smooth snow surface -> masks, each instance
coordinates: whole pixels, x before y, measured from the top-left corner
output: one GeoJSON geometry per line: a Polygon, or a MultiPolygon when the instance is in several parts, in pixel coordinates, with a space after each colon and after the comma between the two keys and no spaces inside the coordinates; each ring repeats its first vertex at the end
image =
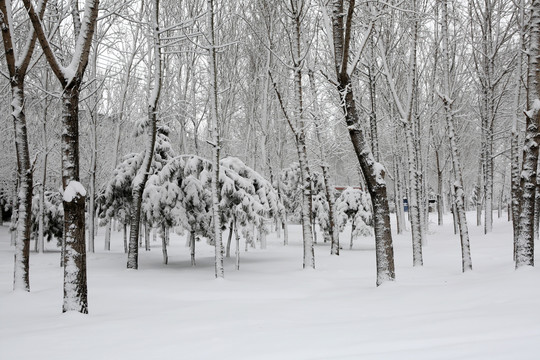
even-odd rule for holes
{"type": "MultiPolygon", "coordinates": [[[[54,241],[48,244],[46,254],[31,253],[30,264],[31,293],[12,292],[13,256],[7,227],[0,227],[0,359],[26,360],[71,359],[83,360],[162,359],[270,359],[274,360],[331,359],[502,359],[507,360],[540,359],[540,268],[528,268],[515,271],[512,259],[511,224],[502,219],[494,219],[494,233],[484,236],[481,227],[471,227],[471,249],[475,270],[462,275],[459,236],[453,234],[451,218],[447,217],[443,228],[431,223],[427,244],[424,248],[424,268],[413,268],[410,233],[394,237],[396,260],[396,281],[376,288],[374,244],[372,238],[355,239],[353,250],[348,250],[349,227],[340,236],[343,248],[339,257],[330,255],[330,244],[316,244],[317,270],[302,270],[301,227],[290,224],[289,246],[285,247],[275,234],[268,235],[267,250],[251,249],[246,254],[242,240],[240,271],[234,271],[234,256],[225,260],[225,280],[214,280],[213,248],[204,241],[197,242],[197,267],[191,267],[189,249],[184,238],[171,233],[168,265],[163,265],[159,240],[151,243],[151,252],[140,251],[139,271],[126,271],[121,233],[114,233],[111,252],[100,251],[88,255],[89,316],[72,313],[62,314],[62,270],[59,266],[59,253],[54,241]]],[[[96,241],[98,250],[105,231],[100,229],[96,241]]]]}

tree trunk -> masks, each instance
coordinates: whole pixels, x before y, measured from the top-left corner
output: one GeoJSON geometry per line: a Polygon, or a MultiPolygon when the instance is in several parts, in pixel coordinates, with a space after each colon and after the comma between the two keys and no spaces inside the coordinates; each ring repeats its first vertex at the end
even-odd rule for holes
{"type": "Polygon", "coordinates": [[[162,250],[163,260],[163,264],[167,265],[168,263],[167,244],[167,230],[163,224],[162,228],[162,232],[161,236],[162,240],[162,250]]]}
{"type": "MultiPolygon", "coordinates": [[[[49,101],[45,99],[45,105],[42,126],[42,139],[44,151],[43,158],[43,171],[42,178],[39,195],[40,196],[39,207],[38,219],[39,223],[38,234],[38,243],[39,241],[38,251],[43,254],[44,250],[44,224],[45,210],[44,206],[45,200],[45,192],[47,176],[48,156],[48,151],[47,120],[49,101]]],[[[45,74],[45,89],[48,90],[48,71],[45,74]]]]}
{"type": "Polygon", "coordinates": [[[518,20],[519,28],[519,49],[517,59],[517,65],[515,73],[515,84],[512,123],[511,148],[511,209],[513,225],[514,253],[514,261],[515,257],[516,244],[519,232],[519,214],[521,194],[520,181],[520,167],[519,144],[518,113],[521,114],[520,94],[522,77],[522,63],[523,61],[522,54],[525,53],[524,44],[525,29],[524,26],[524,0],[521,0],[519,6],[519,16],[518,20]]]}
{"type": "Polygon", "coordinates": [[[218,113],[217,70],[214,23],[214,7],[213,0],[207,0],[208,33],[207,38],[210,43],[208,48],[209,56],[209,89],[211,124],[213,135],[213,161],[212,184],[212,209],[213,233],[215,249],[215,278],[224,278],[224,266],[223,255],[224,251],[223,246],[220,220],[221,214],[219,206],[220,199],[219,188],[219,172],[220,150],[220,142],[218,113]]]}
{"type": "Polygon", "coordinates": [[[17,230],[17,234],[15,246],[14,279],[14,290],[19,290],[30,291],[29,276],[29,261],[31,226],[31,218],[32,190],[33,184],[29,152],[26,122],[24,111],[24,88],[22,83],[12,80],[11,84],[12,100],[11,104],[12,112],[12,117],[15,129],[15,140],[17,156],[19,184],[18,191],[17,230]]]}
{"type": "Polygon", "coordinates": [[[384,178],[385,174],[384,167],[374,159],[369,144],[366,140],[357,110],[353,92],[353,88],[347,68],[348,61],[350,36],[345,36],[344,29],[350,29],[354,12],[354,1],[349,1],[349,9],[347,13],[347,26],[345,27],[343,20],[344,16],[343,1],[335,0],[333,5],[332,16],[332,28],[336,76],[338,84],[337,89],[340,95],[341,104],[350,137],[368,188],[371,197],[373,212],[376,247],[377,279],[377,286],[386,281],[393,281],[395,277],[393,249],[386,184],[384,178]]]}
{"type": "Polygon", "coordinates": [[[16,246],[17,242],[17,227],[18,219],[19,197],[19,191],[18,193],[20,179],[17,172],[15,183],[15,187],[14,191],[12,195],[12,213],[10,221],[10,226],[9,228],[11,237],[10,246],[16,246]]]}
{"type": "Polygon", "coordinates": [[[449,40],[448,29],[448,0],[444,0],[442,8],[442,40],[443,46],[442,51],[443,55],[444,77],[443,86],[444,95],[442,95],[442,99],[444,106],[446,122],[455,177],[454,188],[454,201],[456,208],[460,234],[462,258],[462,268],[463,272],[472,270],[472,264],[470,251],[468,229],[465,208],[465,195],[463,187],[463,180],[461,167],[455,135],[454,126],[454,122],[450,89],[450,60],[448,44],[449,40]]]}
{"type": "Polygon", "coordinates": [[[37,250],[40,254],[44,252],[44,211],[45,213],[44,204],[45,200],[44,193],[44,187],[42,184],[39,188],[39,199],[38,222],[38,231],[37,244],[38,242],[37,250]]]}
{"type": "Polygon", "coordinates": [[[128,245],[127,228],[127,223],[128,219],[125,219],[124,223],[123,224],[123,233],[124,247],[124,251],[127,255],[128,251],[128,245]]]}
{"type": "Polygon", "coordinates": [[[266,249],[267,247],[267,242],[265,230],[263,225],[262,225],[258,227],[258,231],[260,242],[260,248],[262,249],[266,249]]]}
{"type": "Polygon", "coordinates": [[[482,189],[484,188],[482,185],[483,163],[482,158],[480,161],[477,179],[477,183],[475,188],[476,196],[476,212],[477,226],[481,226],[482,222],[482,215],[483,201],[482,203],[483,198],[483,194],[482,189]]]}
{"type": "Polygon", "coordinates": [[[422,238],[421,209],[419,195],[419,190],[418,175],[416,165],[416,154],[413,143],[414,139],[410,122],[406,122],[405,127],[409,169],[409,174],[410,188],[408,201],[409,205],[409,213],[411,226],[413,257],[413,266],[423,266],[422,251],[422,238]]]}
{"type": "Polygon", "coordinates": [[[149,251],[151,250],[150,245],[150,234],[151,228],[147,222],[145,225],[145,236],[144,234],[145,242],[145,251],[149,251]]]}
{"type": "Polygon", "coordinates": [[[194,231],[190,231],[190,248],[191,262],[191,266],[195,266],[196,264],[195,256],[196,242],[195,232],[194,231]]]}
{"type": "Polygon", "coordinates": [[[153,75],[154,83],[154,87],[150,94],[147,114],[148,118],[147,137],[145,148],[145,155],[141,166],[133,182],[132,199],[132,209],[127,269],[138,269],[138,250],[139,228],[141,217],[142,196],[150,171],[155,148],[157,125],[157,110],[161,89],[162,76],[161,75],[161,50],[159,36],[159,26],[158,22],[159,16],[159,0],[154,0],[154,4],[152,14],[152,33],[154,57],[155,66],[153,75]]]}
{"type": "Polygon", "coordinates": [[[234,221],[231,221],[229,227],[229,232],[227,244],[226,249],[226,257],[229,258],[230,256],[230,250],[232,238],[233,231],[234,221]]]}
{"type": "MultiPolygon", "coordinates": [[[[65,196],[63,201],[64,213],[65,251],[64,258],[64,293],[63,312],[72,311],[77,311],[81,313],[88,313],[86,267],[85,218],[85,193],[80,193],[71,201],[66,201],[65,196]]],[[[64,88],[62,98],[63,108],[62,121],[64,130],[62,134],[62,179],[64,190],[73,182],[79,182],[79,146],[78,111],[80,82],[74,81],[64,88]]]]}
{"type": "Polygon", "coordinates": [[[449,178],[449,187],[451,206],[451,210],[453,218],[453,222],[454,234],[457,235],[459,231],[459,227],[458,223],[457,210],[456,204],[454,200],[455,196],[455,190],[451,180],[449,178]]]}
{"type": "Polygon", "coordinates": [[[105,243],[104,248],[106,251],[110,251],[111,237],[111,231],[112,223],[112,219],[109,219],[106,225],[105,238],[105,243]]]}
{"type": "Polygon", "coordinates": [[[283,233],[284,234],[283,241],[284,246],[287,246],[288,244],[288,234],[287,217],[285,213],[284,218],[284,219],[282,223],[283,233]]]}
{"type": "Polygon", "coordinates": [[[238,233],[238,227],[236,226],[234,226],[235,242],[236,242],[235,251],[235,266],[236,270],[239,270],[240,266],[240,237],[238,233]]]}
{"type": "MultiPolygon", "coordinates": [[[[339,233],[335,223],[335,200],[331,184],[331,180],[329,172],[329,167],[326,161],[326,157],[321,136],[320,110],[319,109],[318,96],[313,71],[309,71],[310,86],[313,98],[315,110],[314,118],[315,124],[315,131],[317,140],[319,147],[319,154],[324,183],[325,197],[328,204],[328,209],[329,229],[327,229],[331,243],[331,255],[339,255],[339,233]]],[[[376,123],[371,125],[372,137],[372,144],[378,148],[376,127],[376,123]]],[[[374,108],[375,104],[375,100],[372,97],[372,107],[374,108]]],[[[375,117],[372,122],[376,122],[375,117]]],[[[373,83],[373,91],[375,86],[373,83]]],[[[371,95],[374,97],[374,93],[371,95]]]]}
{"type": "Polygon", "coordinates": [[[352,250],[353,246],[354,232],[356,227],[354,223],[354,218],[352,221],[352,225],[350,239],[350,250],[352,250]]]}
{"type": "Polygon", "coordinates": [[[395,171],[394,192],[395,200],[394,198],[396,215],[397,234],[401,234],[405,229],[405,219],[403,199],[402,190],[401,180],[400,161],[398,157],[394,154],[394,167],[395,171]]]}
{"type": "Polygon", "coordinates": [[[438,225],[441,226],[443,225],[443,215],[444,211],[443,200],[444,196],[443,187],[443,170],[440,164],[440,155],[439,151],[436,151],[435,156],[436,156],[437,174],[437,203],[438,221],[438,225]]]}

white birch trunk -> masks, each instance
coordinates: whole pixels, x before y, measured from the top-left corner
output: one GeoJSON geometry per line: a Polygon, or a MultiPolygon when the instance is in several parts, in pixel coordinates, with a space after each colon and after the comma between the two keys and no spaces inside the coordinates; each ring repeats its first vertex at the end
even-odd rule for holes
{"type": "Polygon", "coordinates": [[[219,180],[220,140],[218,118],[217,72],[216,51],[214,23],[214,7],[213,0],[207,0],[207,11],[208,21],[207,25],[208,29],[207,37],[210,43],[208,48],[209,58],[209,80],[210,116],[214,145],[213,143],[212,176],[212,210],[213,232],[215,251],[215,278],[224,278],[224,261],[223,257],[224,253],[222,238],[220,219],[220,211],[219,204],[220,200],[219,187],[219,180]]]}
{"type": "Polygon", "coordinates": [[[444,0],[442,8],[442,46],[444,79],[443,80],[443,89],[444,93],[442,96],[444,107],[452,160],[455,176],[454,189],[454,201],[456,208],[461,242],[462,262],[462,272],[472,270],[472,264],[470,251],[469,238],[465,208],[465,196],[463,188],[462,172],[455,135],[453,114],[452,109],[452,101],[450,97],[450,62],[448,44],[449,40],[448,27],[448,0],[444,0]]]}

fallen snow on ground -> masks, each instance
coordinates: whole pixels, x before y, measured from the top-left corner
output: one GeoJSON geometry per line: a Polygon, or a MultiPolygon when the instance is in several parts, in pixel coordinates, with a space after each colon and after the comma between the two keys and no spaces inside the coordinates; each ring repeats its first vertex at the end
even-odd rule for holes
{"type": "MultiPolygon", "coordinates": [[[[213,248],[203,242],[197,242],[197,266],[191,268],[189,250],[183,237],[172,234],[168,265],[161,264],[161,242],[152,242],[151,252],[140,251],[139,270],[126,270],[126,260],[120,233],[115,233],[112,252],[98,251],[88,256],[89,315],[62,314],[62,275],[58,250],[50,243],[45,254],[31,254],[30,267],[31,293],[12,292],[13,249],[9,245],[7,227],[0,227],[0,358],[8,360],[87,359],[97,360],[150,359],[408,359],[540,359],[540,268],[513,271],[511,225],[502,219],[496,219],[493,234],[483,235],[480,227],[471,226],[471,248],[474,272],[461,274],[459,239],[453,233],[449,218],[445,218],[447,226],[439,227],[432,223],[424,252],[424,268],[413,268],[410,233],[394,237],[397,282],[376,288],[375,258],[373,238],[356,239],[353,250],[348,250],[349,229],[340,235],[344,248],[339,257],[329,255],[329,244],[316,244],[316,270],[302,270],[301,228],[297,225],[290,225],[290,246],[284,247],[275,235],[269,236],[267,250],[251,249],[245,254],[241,243],[241,271],[234,270],[234,258],[226,259],[225,280],[214,280],[213,248]]],[[[102,249],[104,230],[100,229],[95,248],[102,249]]]]}

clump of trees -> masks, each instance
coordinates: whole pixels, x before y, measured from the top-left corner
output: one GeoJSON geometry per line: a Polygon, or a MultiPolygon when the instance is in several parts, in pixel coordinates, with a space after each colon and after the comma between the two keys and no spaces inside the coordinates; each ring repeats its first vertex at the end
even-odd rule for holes
{"type": "Polygon", "coordinates": [[[29,291],[29,244],[35,232],[59,235],[58,218],[62,207],[65,271],[64,311],[87,312],[85,256],[88,229],[88,251],[93,251],[95,211],[107,224],[105,248],[110,248],[110,220],[124,224],[128,267],[137,269],[140,234],[159,227],[165,238],[169,227],[182,227],[189,235],[194,258],[195,239],[203,237],[216,244],[216,277],[223,277],[221,233],[229,229],[229,244],[241,235],[264,246],[266,234],[276,221],[283,225],[286,244],[286,221],[302,222],[303,267],[315,267],[314,247],[316,222],[335,255],[339,253],[337,229],[345,214],[334,209],[334,185],[361,184],[369,196],[376,250],[377,284],[395,280],[389,200],[394,199],[399,234],[406,228],[401,202],[408,197],[413,266],[422,266],[430,189],[435,189],[440,226],[444,212],[451,209],[460,239],[462,271],[473,269],[466,212],[476,206],[478,224],[487,233],[493,231],[493,206],[498,201],[499,209],[508,207],[513,229],[515,267],[534,266],[534,242],[540,223],[540,193],[537,180],[538,136],[538,34],[540,1],[472,0],[466,3],[447,0],[306,2],[302,0],[227,2],[207,0],[161,4],[157,1],[133,3],[91,0],[56,3],[0,0],[0,21],[4,53],[0,107],[12,120],[0,128],[3,172],[0,176],[0,205],[10,217],[15,256],[14,288],[29,291]],[[46,191],[57,188],[71,195],[54,204],[58,197],[46,191]]]}

